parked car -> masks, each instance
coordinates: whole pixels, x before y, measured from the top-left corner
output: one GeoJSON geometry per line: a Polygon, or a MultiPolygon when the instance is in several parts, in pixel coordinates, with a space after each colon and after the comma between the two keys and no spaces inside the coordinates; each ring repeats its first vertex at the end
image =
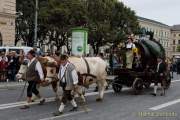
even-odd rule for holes
{"type": "MultiPolygon", "coordinates": [[[[12,51],[16,51],[17,54],[19,54],[21,49],[22,50],[23,50],[25,54],[25,56],[28,52],[29,51],[33,49],[32,47],[23,46],[19,47],[14,46],[16,47],[7,46],[4,46],[0,47],[0,52],[5,52],[7,54],[12,51]]],[[[43,52],[38,48],[37,50],[38,54],[41,54],[43,52]]]]}

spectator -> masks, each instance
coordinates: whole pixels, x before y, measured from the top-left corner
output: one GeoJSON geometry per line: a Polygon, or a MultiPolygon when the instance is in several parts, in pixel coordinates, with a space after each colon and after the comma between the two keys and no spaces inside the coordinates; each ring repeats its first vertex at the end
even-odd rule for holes
{"type": "Polygon", "coordinates": [[[7,77],[7,71],[8,61],[7,57],[6,57],[4,52],[1,52],[0,55],[0,81],[5,81],[7,77]]]}
{"type": "Polygon", "coordinates": [[[8,61],[8,79],[11,81],[15,81],[15,76],[19,69],[20,65],[19,61],[19,57],[17,55],[15,51],[11,51],[9,54],[8,61]]]}
{"type": "Polygon", "coordinates": [[[102,58],[103,60],[104,58],[104,57],[103,53],[99,53],[99,55],[98,56],[102,58]]]}

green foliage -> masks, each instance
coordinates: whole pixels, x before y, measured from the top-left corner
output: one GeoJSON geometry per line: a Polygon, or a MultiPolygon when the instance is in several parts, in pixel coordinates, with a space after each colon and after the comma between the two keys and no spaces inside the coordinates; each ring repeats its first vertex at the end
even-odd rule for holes
{"type": "Polygon", "coordinates": [[[28,43],[29,46],[32,46],[33,42],[32,42],[34,31],[33,32],[34,28],[34,5],[35,5],[33,0],[16,0],[17,5],[16,8],[17,13],[23,13],[23,15],[19,14],[19,16],[16,20],[16,39],[15,43],[16,42],[21,39],[22,39],[27,43],[28,43]]]}
{"type": "Polygon", "coordinates": [[[180,52],[180,45],[178,45],[177,48],[177,52],[180,52]]]}
{"type": "MultiPolygon", "coordinates": [[[[98,48],[103,45],[107,43],[118,43],[124,40],[128,34],[134,33],[138,33],[138,25],[137,18],[134,11],[127,7],[122,3],[117,0],[39,0],[38,23],[38,38],[42,44],[48,36],[50,44],[53,40],[59,49],[62,45],[68,45],[68,38],[71,37],[71,29],[75,27],[83,27],[88,28],[89,39],[88,41],[93,47],[96,53],[98,52],[98,48]]],[[[25,37],[24,40],[32,40],[34,24],[34,0],[17,0],[17,11],[23,12],[23,16],[19,17],[21,19],[21,23],[18,28],[21,33],[28,30],[29,34],[25,32],[26,39],[25,37]],[[23,24],[27,22],[29,24],[23,24]],[[29,38],[26,37],[29,36],[29,38]]],[[[19,36],[22,37],[22,35],[19,36]]]]}

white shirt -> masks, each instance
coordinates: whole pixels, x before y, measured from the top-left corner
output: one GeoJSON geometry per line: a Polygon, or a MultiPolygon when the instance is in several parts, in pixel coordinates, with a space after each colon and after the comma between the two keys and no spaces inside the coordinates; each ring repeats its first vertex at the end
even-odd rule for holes
{"type": "MultiPolygon", "coordinates": [[[[61,65],[60,68],[58,75],[59,76],[57,77],[62,80],[62,82],[65,82],[65,78],[62,78],[64,76],[66,69],[69,64],[68,62],[65,66],[61,65]],[[60,76],[61,75],[61,78],[60,78],[59,78],[60,76]]],[[[76,70],[73,70],[71,73],[73,81],[73,84],[77,84],[78,82],[78,76],[76,70]]]]}
{"type": "Polygon", "coordinates": [[[158,72],[159,71],[159,67],[162,62],[159,62],[157,66],[157,68],[156,72],[158,72]]]}
{"type": "Polygon", "coordinates": [[[135,44],[133,43],[127,43],[126,48],[135,48],[135,44]]]}
{"type": "MultiPolygon", "coordinates": [[[[35,69],[38,73],[38,75],[39,75],[41,80],[44,80],[44,74],[42,68],[42,67],[39,61],[36,63],[35,69]]],[[[36,59],[34,58],[28,63],[28,67],[29,67],[31,63],[36,59]]]]}
{"type": "Polygon", "coordinates": [[[63,80],[61,81],[65,83],[65,78],[63,78],[64,75],[67,67],[69,64],[68,62],[65,66],[61,65],[60,68],[59,75],[57,76],[62,75],[60,77],[62,78],[59,78],[63,80]]]}

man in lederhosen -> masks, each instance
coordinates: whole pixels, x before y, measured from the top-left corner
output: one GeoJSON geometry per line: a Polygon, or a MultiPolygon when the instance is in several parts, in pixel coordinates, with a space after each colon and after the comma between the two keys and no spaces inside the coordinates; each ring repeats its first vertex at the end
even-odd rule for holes
{"type": "Polygon", "coordinates": [[[134,43],[133,44],[133,39],[130,37],[129,36],[127,41],[126,48],[126,68],[132,69],[132,67],[134,55],[133,51],[136,47],[134,43]]]}
{"type": "Polygon", "coordinates": [[[32,97],[32,93],[34,93],[40,100],[40,105],[44,103],[45,101],[45,99],[41,97],[39,92],[36,87],[37,87],[37,84],[42,81],[44,80],[44,75],[41,64],[40,63],[36,58],[36,56],[35,58],[36,54],[34,50],[30,50],[27,55],[27,57],[29,60],[28,66],[27,70],[23,76],[24,76],[25,80],[29,81],[28,82],[27,93],[27,104],[22,107],[21,108],[21,109],[25,109],[29,108],[29,103],[31,103],[32,102],[31,97],[32,97]]]}
{"type": "Polygon", "coordinates": [[[60,60],[61,65],[60,68],[59,72],[58,77],[60,80],[60,87],[62,87],[63,91],[62,101],[61,102],[58,112],[53,113],[55,117],[56,116],[61,115],[63,112],[65,106],[67,102],[67,100],[70,101],[73,107],[70,111],[77,111],[77,104],[74,99],[71,93],[72,93],[72,90],[75,90],[78,82],[78,76],[74,65],[68,61],[68,56],[66,55],[61,55],[60,60]]]}
{"type": "Polygon", "coordinates": [[[164,82],[166,69],[166,65],[162,58],[160,57],[158,57],[157,60],[158,64],[157,62],[156,74],[154,86],[154,93],[151,94],[155,96],[157,95],[158,83],[160,82],[161,83],[161,87],[162,91],[161,95],[164,95],[165,93],[164,82]]]}

